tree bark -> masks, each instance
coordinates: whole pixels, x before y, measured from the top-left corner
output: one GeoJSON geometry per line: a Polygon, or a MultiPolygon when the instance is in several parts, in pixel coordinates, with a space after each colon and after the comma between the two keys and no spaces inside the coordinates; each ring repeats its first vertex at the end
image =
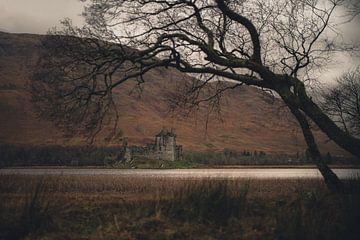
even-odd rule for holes
{"type": "Polygon", "coordinates": [[[313,102],[311,98],[307,95],[304,84],[299,79],[286,76],[285,75],[285,79],[280,76],[277,77],[281,80],[276,83],[274,88],[288,105],[290,104],[294,107],[303,111],[311,120],[315,122],[320,129],[332,140],[341,147],[349,152],[355,156],[360,157],[360,139],[352,136],[344,131],[331,120],[320,108],[317,104],[313,102]],[[290,86],[294,87],[293,92],[289,90],[290,86]]]}
{"type": "Polygon", "coordinates": [[[360,157],[360,140],[348,134],[335,124],[311,99],[307,98],[300,98],[301,104],[301,110],[303,110],[306,115],[310,117],[317,125],[327,136],[341,147],[357,157],[360,157]]]}
{"type": "Polygon", "coordinates": [[[324,179],[325,183],[330,191],[335,192],[344,192],[345,190],[343,184],[337,176],[328,166],[323,160],[310,128],[309,124],[304,114],[295,106],[290,102],[288,102],[286,98],[283,98],[285,102],[294,116],[295,116],[299,123],[301,128],[312,160],[316,165],[322,175],[324,179]]]}

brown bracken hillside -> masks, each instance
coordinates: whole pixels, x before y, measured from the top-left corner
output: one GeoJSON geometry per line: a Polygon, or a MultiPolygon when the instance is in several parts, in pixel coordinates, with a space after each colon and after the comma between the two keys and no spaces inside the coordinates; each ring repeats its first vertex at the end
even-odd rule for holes
{"type": "MultiPolygon", "coordinates": [[[[304,152],[305,146],[300,130],[294,120],[288,117],[280,100],[270,101],[268,95],[258,89],[251,87],[243,87],[232,90],[224,97],[221,112],[221,120],[217,117],[210,118],[206,132],[205,125],[205,108],[187,118],[183,117],[175,117],[168,113],[168,105],[164,97],[168,91],[176,91],[176,87],[189,76],[172,69],[157,69],[146,74],[143,94],[130,94],[133,87],[131,82],[120,86],[116,91],[121,116],[119,122],[119,127],[123,136],[128,137],[130,144],[142,144],[152,141],[154,135],[158,133],[162,127],[175,128],[177,135],[177,141],[187,150],[201,151],[230,149],[239,151],[248,150],[253,150],[277,153],[289,153],[304,152]]],[[[19,144],[85,144],[85,140],[79,136],[71,139],[66,137],[49,122],[37,118],[30,101],[30,94],[27,90],[27,84],[31,81],[32,73],[35,68],[39,53],[41,35],[12,34],[0,32],[0,143],[19,144]]],[[[322,151],[338,155],[345,154],[333,143],[327,141],[327,137],[317,130],[315,132],[322,151]]],[[[121,144],[115,140],[109,143],[100,135],[94,143],[100,145],[113,144],[121,144]]]]}

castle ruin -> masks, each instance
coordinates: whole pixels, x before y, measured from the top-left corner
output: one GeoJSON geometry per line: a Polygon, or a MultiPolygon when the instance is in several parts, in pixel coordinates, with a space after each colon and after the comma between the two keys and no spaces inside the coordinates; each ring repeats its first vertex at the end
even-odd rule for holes
{"type": "Polygon", "coordinates": [[[124,156],[125,160],[130,160],[136,157],[143,157],[151,159],[166,160],[173,161],[182,159],[182,145],[176,145],[176,136],[175,131],[173,128],[169,131],[164,127],[155,137],[155,143],[151,144],[147,144],[146,146],[127,146],[127,143],[124,144],[124,151],[125,155],[124,156]]]}

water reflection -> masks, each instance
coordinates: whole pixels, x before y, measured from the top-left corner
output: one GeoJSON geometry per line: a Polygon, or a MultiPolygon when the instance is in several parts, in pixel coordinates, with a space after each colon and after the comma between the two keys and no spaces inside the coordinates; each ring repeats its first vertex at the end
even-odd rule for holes
{"type": "MultiPolygon", "coordinates": [[[[253,169],[249,168],[243,169],[169,169],[165,170],[149,169],[86,169],[64,168],[16,168],[12,169],[0,169],[0,174],[15,174],[38,175],[111,175],[135,177],[157,177],[180,178],[321,178],[321,174],[317,169],[299,168],[257,168],[253,169]]],[[[345,179],[360,177],[360,169],[333,169],[334,171],[340,178],[345,179]]]]}

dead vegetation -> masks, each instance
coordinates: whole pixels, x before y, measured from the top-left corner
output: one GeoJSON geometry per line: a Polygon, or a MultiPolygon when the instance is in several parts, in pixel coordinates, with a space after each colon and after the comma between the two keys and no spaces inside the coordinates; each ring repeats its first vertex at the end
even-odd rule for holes
{"type": "Polygon", "coordinates": [[[358,220],[360,216],[359,199],[359,181],[352,180],[347,183],[353,189],[351,194],[341,195],[330,193],[322,182],[314,179],[302,180],[216,180],[212,179],[196,180],[164,179],[160,178],[138,178],[111,176],[60,176],[42,177],[11,175],[1,175],[0,180],[0,214],[0,239],[171,239],[340,239],[356,239],[359,235],[358,220]]]}

